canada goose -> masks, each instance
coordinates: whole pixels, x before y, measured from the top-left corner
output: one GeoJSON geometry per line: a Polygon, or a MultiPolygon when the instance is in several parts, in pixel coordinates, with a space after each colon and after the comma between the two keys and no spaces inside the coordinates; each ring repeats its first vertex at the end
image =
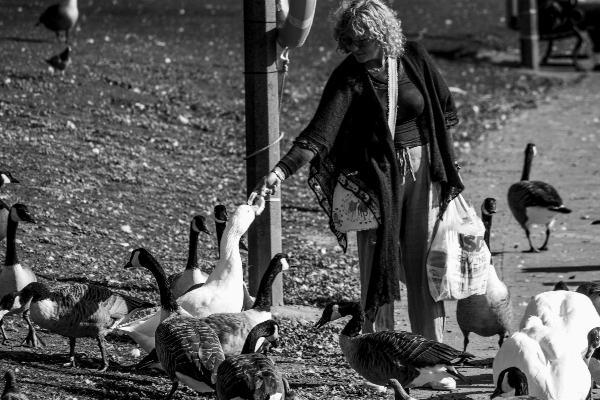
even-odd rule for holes
{"type": "Polygon", "coordinates": [[[400,384],[397,379],[390,379],[389,381],[389,385],[391,386],[394,391],[395,396],[394,399],[397,400],[415,400],[414,398],[409,396],[409,395],[400,384]]]}
{"type": "MultiPolygon", "coordinates": [[[[226,208],[223,204],[219,204],[214,207],[215,228],[217,236],[217,244],[218,254],[220,258],[220,248],[221,239],[227,223],[229,217],[226,208]]],[[[255,299],[250,295],[245,282],[243,284],[244,302],[242,310],[247,310],[251,309],[255,299]]],[[[249,251],[242,238],[241,237],[239,244],[241,250],[249,251]]],[[[246,269],[244,269],[244,273],[246,273],[246,269]]]]}
{"type": "Polygon", "coordinates": [[[61,71],[64,75],[64,71],[71,63],[71,59],[70,55],[71,49],[69,45],[65,50],[58,55],[55,55],[50,58],[45,60],[54,70],[61,71]]]}
{"type": "Polygon", "coordinates": [[[530,248],[527,252],[538,252],[541,250],[547,250],[547,246],[550,235],[551,229],[554,223],[557,213],[569,214],[571,210],[565,207],[561,198],[555,188],[547,183],[539,181],[530,181],[529,178],[532,161],[537,152],[534,144],[530,143],[526,146],[525,155],[525,161],[521,181],[511,185],[508,191],[508,203],[514,217],[523,228],[526,233],[530,248]],[[533,245],[530,238],[530,227],[535,224],[546,225],[546,236],[543,245],[537,250],[533,245]]]}
{"type": "Polygon", "coordinates": [[[72,284],[64,285],[52,291],[44,284],[37,282],[32,282],[20,291],[11,293],[1,299],[0,308],[5,310],[30,302],[30,310],[33,321],[42,328],[65,337],[69,337],[70,351],[70,361],[66,366],[76,367],[75,356],[75,349],[76,339],[86,337],[96,338],[101,352],[103,365],[100,371],[106,371],[109,365],[105,345],[105,336],[113,330],[120,322],[125,322],[137,311],[146,308],[153,307],[153,304],[133,297],[117,293],[103,287],[84,284],[72,284]]]}
{"type": "Polygon", "coordinates": [[[582,357],[588,351],[588,335],[591,330],[600,326],[600,318],[590,299],[586,296],[580,293],[560,290],[562,291],[549,291],[538,294],[530,301],[525,310],[519,328],[523,330],[527,321],[530,316],[538,316],[544,325],[554,329],[558,329],[564,332],[568,337],[570,342],[577,347],[582,357]]]}
{"type": "Polygon", "coordinates": [[[459,351],[445,344],[434,341],[417,334],[401,331],[385,331],[373,333],[360,334],[361,327],[364,322],[365,314],[360,305],[354,302],[329,303],[324,310],[320,320],[316,323],[315,328],[319,328],[330,322],[349,315],[352,317],[342,331],[339,337],[340,346],[348,363],[354,370],[368,381],[377,385],[387,385],[390,379],[395,378],[406,388],[418,387],[444,379],[456,377],[469,384],[469,380],[455,369],[450,363],[455,358],[475,358],[472,354],[459,351]]]}
{"type": "Polygon", "coordinates": [[[73,27],[77,21],[79,14],[77,4],[77,0],[61,0],[60,3],[48,7],[40,17],[36,26],[42,24],[50,30],[55,32],[58,41],[60,42],[59,31],[65,31],[65,43],[69,45],[69,32],[73,27]]]}
{"type": "Polygon", "coordinates": [[[513,399],[532,400],[542,400],[538,397],[533,397],[529,396],[529,389],[526,375],[517,367],[510,367],[500,372],[496,386],[494,391],[490,398],[491,399],[498,397],[513,399]],[[511,393],[515,396],[510,396],[511,393]]]}
{"type": "MultiPolygon", "coordinates": [[[[283,253],[279,253],[274,256],[269,265],[262,278],[257,297],[252,309],[236,313],[218,313],[212,314],[203,319],[217,334],[226,358],[239,355],[250,332],[256,325],[272,318],[271,310],[272,304],[272,285],[275,279],[280,272],[287,270],[289,266],[283,253]]],[[[158,360],[156,351],[152,350],[137,366],[138,369],[149,367],[163,369],[157,364],[158,360]]]]}
{"type": "MultiPolygon", "coordinates": [[[[259,204],[251,206],[245,205],[239,206],[228,224],[224,233],[225,240],[221,244],[221,256],[215,267],[204,284],[196,289],[189,291],[177,299],[178,304],[191,315],[198,318],[203,318],[211,314],[227,312],[241,312],[244,293],[241,289],[243,283],[242,274],[242,263],[239,248],[239,239],[247,230],[254,220],[264,209],[264,201],[261,197],[259,204]]],[[[160,311],[150,317],[119,326],[116,330],[128,335],[148,353],[154,348],[154,339],[156,328],[160,321],[160,311]]]]}
{"type": "Polygon", "coordinates": [[[20,181],[13,177],[11,173],[8,171],[4,170],[0,170],[0,187],[1,189],[4,184],[13,183],[20,183],[20,181]]]}
{"type": "Polygon", "coordinates": [[[0,242],[4,240],[5,239],[7,234],[8,220],[9,212],[10,208],[5,202],[0,199],[0,242]]]}
{"type": "Polygon", "coordinates": [[[21,393],[19,388],[13,370],[8,370],[5,374],[5,378],[6,384],[0,400],[28,400],[28,397],[21,393]]]}
{"type": "MultiPolygon", "coordinates": [[[[510,367],[517,367],[526,375],[530,395],[539,397],[545,400],[587,400],[591,387],[591,376],[585,361],[579,352],[579,346],[563,329],[547,325],[538,316],[532,315],[527,318],[523,328],[507,339],[494,358],[493,367],[493,380],[496,386],[504,384],[499,378],[501,372],[510,367]]],[[[599,343],[590,343],[587,350],[593,350],[599,343]]]]}
{"type": "Polygon", "coordinates": [[[597,221],[594,221],[590,224],[595,225],[600,225],[600,220],[595,220],[597,221]]]}
{"type": "MultiPolygon", "coordinates": [[[[16,235],[19,222],[25,222],[36,223],[29,211],[26,205],[20,204],[15,204],[10,208],[7,226],[7,233],[6,254],[4,266],[0,271],[0,300],[8,293],[20,290],[31,282],[36,282],[37,279],[33,271],[29,268],[21,265],[18,259],[16,243],[16,235]]],[[[12,315],[21,313],[28,325],[29,331],[23,343],[32,347],[37,347],[44,342],[39,341],[32,324],[29,315],[29,309],[27,304],[22,304],[22,308],[12,310],[9,312],[0,312],[0,328],[3,338],[2,345],[8,340],[3,324],[3,318],[7,315],[12,315]]]]}
{"type": "Polygon", "coordinates": [[[185,270],[168,276],[168,282],[175,297],[177,298],[184,294],[193,285],[206,282],[208,275],[202,271],[198,263],[198,258],[197,253],[199,233],[203,232],[209,235],[211,234],[206,225],[206,218],[201,215],[196,215],[192,220],[190,224],[189,241],[189,246],[187,262],[185,270]]]}
{"type": "Polygon", "coordinates": [[[147,250],[140,248],[132,252],[130,259],[124,268],[147,268],[155,278],[160,291],[161,307],[160,314],[160,322],[156,329],[156,338],[155,342],[158,359],[172,383],[172,387],[167,399],[171,398],[181,382],[198,392],[210,392],[214,390],[217,379],[217,370],[219,366],[225,359],[217,334],[204,322],[200,319],[193,317],[178,305],[174,296],[167,283],[167,278],[162,267],[147,250]]]}
{"type": "Polygon", "coordinates": [[[558,281],[560,282],[556,283],[553,290],[555,291],[564,290],[569,291],[569,289],[565,282],[563,281],[558,281]]]}
{"type": "Polygon", "coordinates": [[[274,320],[267,320],[255,326],[249,333],[242,350],[241,354],[227,359],[218,368],[216,390],[218,400],[223,400],[288,399],[293,398],[294,394],[290,392],[289,385],[287,381],[277,369],[271,359],[266,356],[266,349],[262,355],[261,350],[266,343],[270,343],[267,347],[279,337],[279,326],[274,320]]]}
{"type": "Polygon", "coordinates": [[[586,295],[592,302],[599,315],[600,313],[600,282],[587,282],[582,284],[577,288],[576,292],[586,295]]]}
{"type": "MultiPolygon", "coordinates": [[[[498,344],[501,348],[503,342],[509,335],[513,314],[510,292],[505,284],[498,278],[494,267],[491,263],[488,267],[488,277],[485,295],[473,295],[457,301],[457,322],[464,336],[464,349],[465,353],[469,342],[468,335],[472,332],[484,337],[499,335],[498,344]]],[[[482,220],[486,228],[484,239],[489,249],[490,230],[492,223],[492,214],[496,212],[496,201],[492,198],[486,198],[482,205],[482,220]]]]}

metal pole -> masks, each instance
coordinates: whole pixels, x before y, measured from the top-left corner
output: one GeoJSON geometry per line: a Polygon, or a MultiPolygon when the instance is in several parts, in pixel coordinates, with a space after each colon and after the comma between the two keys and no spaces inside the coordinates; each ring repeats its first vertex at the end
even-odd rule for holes
{"type": "MultiPolygon", "coordinates": [[[[274,142],[279,136],[278,91],[276,28],[276,2],[272,0],[244,0],[245,101],[246,123],[246,154],[250,154],[274,142]]],[[[249,290],[252,295],[256,295],[261,280],[273,256],[281,250],[281,213],[280,190],[267,201],[265,210],[250,227],[248,237],[249,290]]],[[[280,159],[279,143],[247,160],[247,195],[249,195],[260,178],[268,173],[280,159]]],[[[281,274],[272,285],[272,295],[273,305],[284,305],[281,274]]]]}
{"type": "Polygon", "coordinates": [[[521,57],[521,64],[526,67],[536,70],[539,69],[540,58],[539,57],[539,38],[538,31],[537,0],[519,0],[519,21],[520,35],[521,57]]]}

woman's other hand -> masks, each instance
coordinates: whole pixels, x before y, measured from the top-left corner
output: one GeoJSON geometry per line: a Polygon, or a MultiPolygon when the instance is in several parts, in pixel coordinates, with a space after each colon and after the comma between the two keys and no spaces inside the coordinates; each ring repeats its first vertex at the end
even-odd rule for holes
{"type": "Polygon", "coordinates": [[[258,196],[263,197],[274,194],[276,189],[281,183],[284,176],[283,172],[278,167],[268,174],[264,176],[260,179],[250,195],[248,199],[248,205],[253,205],[254,201],[258,196]]]}

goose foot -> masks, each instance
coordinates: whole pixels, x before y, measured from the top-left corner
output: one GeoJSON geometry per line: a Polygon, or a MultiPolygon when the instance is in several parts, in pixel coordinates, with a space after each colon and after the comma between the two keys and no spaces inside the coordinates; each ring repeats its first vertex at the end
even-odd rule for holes
{"type": "Polygon", "coordinates": [[[528,250],[524,250],[523,253],[539,253],[539,250],[533,247],[532,247],[528,250]]]}
{"type": "Polygon", "coordinates": [[[546,246],[542,246],[544,247],[540,247],[539,250],[542,251],[547,251],[548,249],[548,247],[546,246]]]}
{"type": "Polygon", "coordinates": [[[38,348],[44,346],[46,346],[46,343],[33,332],[30,331],[26,337],[22,342],[20,346],[24,346],[34,348],[38,348]]]}
{"type": "Polygon", "coordinates": [[[68,363],[64,363],[63,365],[64,367],[77,368],[77,365],[74,357],[70,357],[70,361],[68,363]]]}
{"type": "Polygon", "coordinates": [[[110,365],[104,365],[103,367],[99,368],[98,367],[98,372],[106,372],[109,366],[110,365]]]}

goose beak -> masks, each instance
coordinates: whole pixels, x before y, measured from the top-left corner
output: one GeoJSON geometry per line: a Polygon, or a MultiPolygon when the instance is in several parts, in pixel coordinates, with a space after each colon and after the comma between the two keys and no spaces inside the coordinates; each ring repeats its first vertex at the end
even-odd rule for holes
{"type": "Polygon", "coordinates": [[[33,217],[32,217],[29,215],[24,215],[22,218],[23,221],[29,222],[35,224],[36,224],[36,222],[33,217]]]}
{"type": "Polygon", "coordinates": [[[252,201],[251,207],[252,207],[254,211],[256,216],[257,216],[261,215],[265,208],[266,203],[264,197],[260,196],[256,196],[252,201]]]}
{"type": "Polygon", "coordinates": [[[13,177],[11,177],[10,180],[11,183],[20,183],[20,181],[13,177]]]}
{"type": "Polygon", "coordinates": [[[326,320],[322,318],[314,325],[314,328],[320,328],[327,324],[329,321],[326,320]]]}
{"type": "Polygon", "coordinates": [[[502,388],[496,387],[494,391],[490,397],[490,399],[493,399],[497,397],[501,397],[502,394],[501,389],[502,388]]]}
{"type": "Polygon", "coordinates": [[[125,264],[123,268],[125,269],[129,269],[134,268],[133,264],[131,262],[127,262],[129,263],[125,264]]]}

